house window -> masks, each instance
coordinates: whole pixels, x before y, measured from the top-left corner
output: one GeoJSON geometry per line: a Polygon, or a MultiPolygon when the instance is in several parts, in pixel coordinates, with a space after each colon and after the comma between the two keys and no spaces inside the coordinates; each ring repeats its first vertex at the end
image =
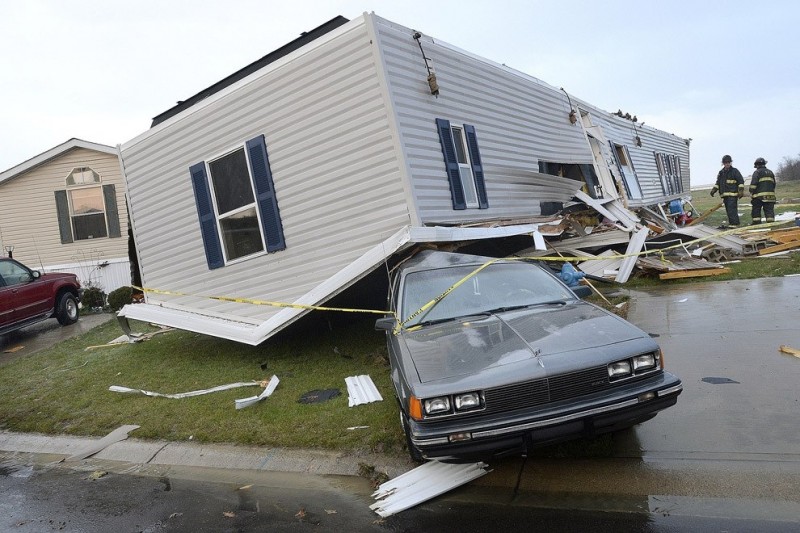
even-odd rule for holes
{"type": "Polygon", "coordinates": [[[617,144],[611,142],[611,148],[617,165],[622,177],[626,193],[630,199],[642,199],[642,193],[630,155],[626,146],[617,144]]]}
{"type": "Polygon", "coordinates": [[[260,136],[218,158],[193,165],[190,172],[208,265],[211,269],[222,267],[225,263],[266,251],[273,252],[286,248],[264,137],[260,136]]]}
{"type": "Polygon", "coordinates": [[[662,191],[666,194],[675,194],[683,192],[682,175],[680,168],[680,158],[674,155],[657,152],[654,152],[657,167],[662,186],[662,191]]]}
{"type": "Polygon", "coordinates": [[[108,236],[106,220],[105,202],[100,177],[96,172],[87,167],[74,168],[66,178],[67,192],[69,203],[69,209],[74,240],[85,240],[104,237],[108,236]]]}
{"type": "Polygon", "coordinates": [[[486,193],[484,176],[480,153],[477,142],[477,134],[474,126],[467,124],[461,125],[451,125],[449,121],[442,119],[436,119],[443,154],[448,178],[450,185],[453,208],[457,209],[475,208],[484,209],[488,208],[488,198],[486,193]]]}
{"type": "Polygon", "coordinates": [[[229,261],[263,251],[264,247],[255,202],[255,197],[244,148],[243,147],[218,159],[209,162],[209,170],[217,211],[217,218],[225,254],[229,261]]]}

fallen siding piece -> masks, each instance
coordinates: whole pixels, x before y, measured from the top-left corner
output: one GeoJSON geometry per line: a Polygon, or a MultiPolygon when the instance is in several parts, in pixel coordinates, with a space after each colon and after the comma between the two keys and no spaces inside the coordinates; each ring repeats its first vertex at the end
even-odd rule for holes
{"type": "Polygon", "coordinates": [[[242,399],[235,399],[235,406],[237,410],[244,408],[259,402],[270,396],[274,391],[279,383],[277,376],[273,375],[269,382],[262,393],[258,395],[242,399]]]}
{"type": "Polygon", "coordinates": [[[375,386],[369,375],[360,375],[345,378],[347,386],[349,398],[348,397],[349,407],[378,401],[382,401],[383,398],[375,386]]]}
{"type": "Polygon", "coordinates": [[[639,253],[642,249],[649,232],[648,228],[644,227],[634,234],[629,243],[617,275],[615,281],[619,283],[626,283],[636,263],[639,253]]]}
{"type": "Polygon", "coordinates": [[[486,474],[488,465],[482,462],[463,464],[453,464],[430,461],[398,477],[381,484],[372,495],[377,501],[369,507],[382,517],[386,517],[402,511],[442,494],[486,474]]]}
{"type": "Polygon", "coordinates": [[[264,382],[253,381],[249,382],[238,382],[206,389],[174,394],[165,394],[139,389],[135,389],[113,385],[109,387],[109,391],[132,394],[141,394],[153,397],[162,397],[174,399],[179,399],[189,397],[197,396],[230,389],[248,386],[263,386],[264,382]]]}
{"type": "Polygon", "coordinates": [[[66,460],[82,460],[101,451],[105,448],[114,443],[127,439],[128,433],[139,428],[139,425],[124,425],[114,430],[98,441],[89,446],[83,450],[66,458],[66,460]]]}

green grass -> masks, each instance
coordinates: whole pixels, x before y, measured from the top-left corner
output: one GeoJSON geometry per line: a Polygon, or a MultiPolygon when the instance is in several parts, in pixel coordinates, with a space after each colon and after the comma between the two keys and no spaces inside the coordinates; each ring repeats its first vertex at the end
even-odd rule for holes
{"type": "Polygon", "coordinates": [[[372,328],[373,318],[333,327],[282,335],[256,348],[207,336],[176,330],[157,335],[146,342],[85,350],[87,346],[101,345],[121,334],[114,320],[51,348],[0,366],[0,375],[4,385],[0,391],[0,427],[11,431],[101,436],[123,424],[139,424],[135,437],[176,441],[225,442],[269,446],[305,447],[401,453],[404,441],[397,414],[397,407],[390,381],[383,336],[372,328]],[[234,382],[269,379],[274,373],[281,381],[273,395],[252,407],[236,411],[233,400],[260,394],[260,387],[246,387],[183,399],[158,398],[110,392],[107,387],[115,385],[164,393],[186,392],[234,382]],[[368,373],[385,400],[349,408],[344,377],[368,373]],[[340,389],[341,395],[329,401],[315,404],[299,404],[300,395],[313,389],[340,389]],[[347,430],[354,426],[370,426],[366,429],[347,430]]]}

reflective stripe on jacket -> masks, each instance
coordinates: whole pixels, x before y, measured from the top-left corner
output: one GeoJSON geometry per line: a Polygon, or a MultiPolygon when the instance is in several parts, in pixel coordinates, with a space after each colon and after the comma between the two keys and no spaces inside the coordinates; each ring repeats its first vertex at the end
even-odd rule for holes
{"type": "Polygon", "coordinates": [[[758,198],[763,202],[776,202],[775,187],[775,180],[774,173],[770,170],[763,166],[759,166],[753,174],[749,189],[750,193],[753,198],[758,198]]]}
{"type": "Polygon", "coordinates": [[[724,197],[741,196],[744,192],[744,181],[740,172],[734,166],[727,169],[724,168],[719,171],[717,178],[716,183],[712,189],[713,192],[720,191],[720,196],[724,197]]]}

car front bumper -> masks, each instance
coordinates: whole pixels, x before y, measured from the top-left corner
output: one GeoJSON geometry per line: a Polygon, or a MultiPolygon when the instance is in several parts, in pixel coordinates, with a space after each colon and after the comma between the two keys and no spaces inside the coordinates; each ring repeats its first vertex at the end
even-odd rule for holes
{"type": "Polygon", "coordinates": [[[648,419],[660,411],[676,404],[678,395],[682,392],[682,382],[670,373],[665,372],[656,378],[594,396],[548,406],[525,409],[513,414],[507,413],[503,416],[481,417],[441,423],[418,423],[410,421],[412,442],[426,458],[446,460],[451,459],[473,459],[493,457],[523,453],[532,448],[575,438],[587,437],[624,428],[648,419]]]}

